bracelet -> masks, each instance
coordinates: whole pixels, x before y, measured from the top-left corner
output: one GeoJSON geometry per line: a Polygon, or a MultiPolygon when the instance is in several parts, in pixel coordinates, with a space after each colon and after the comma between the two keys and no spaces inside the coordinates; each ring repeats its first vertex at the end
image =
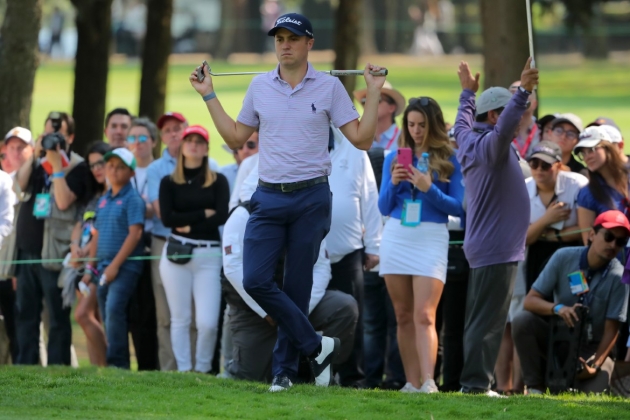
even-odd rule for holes
{"type": "Polygon", "coordinates": [[[553,313],[557,315],[559,314],[559,311],[566,305],[560,304],[558,304],[553,307],[553,313]]]}
{"type": "Polygon", "coordinates": [[[202,97],[204,102],[206,102],[217,97],[216,93],[214,91],[202,97]]]}
{"type": "Polygon", "coordinates": [[[51,175],[51,178],[55,179],[56,178],[62,178],[66,175],[65,174],[64,172],[56,172],[51,175]]]}
{"type": "Polygon", "coordinates": [[[90,264],[86,264],[86,269],[88,269],[92,274],[95,278],[98,278],[98,274],[99,274],[97,270],[91,265],[90,264]]]}

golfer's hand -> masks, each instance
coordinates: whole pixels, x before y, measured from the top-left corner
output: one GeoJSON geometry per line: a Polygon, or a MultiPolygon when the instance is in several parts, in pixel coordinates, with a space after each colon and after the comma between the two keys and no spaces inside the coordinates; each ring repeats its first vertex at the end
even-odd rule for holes
{"type": "Polygon", "coordinates": [[[189,78],[191,84],[196,91],[202,96],[208,95],[214,91],[213,87],[212,78],[209,74],[208,66],[204,65],[203,72],[205,76],[203,82],[199,82],[197,76],[197,72],[200,66],[195,69],[191,74],[189,78]]]}
{"type": "Polygon", "coordinates": [[[538,85],[539,77],[539,70],[536,68],[531,68],[531,63],[532,59],[530,56],[527,61],[524,69],[521,75],[521,86],[526,90],[533,93],[534,87],[538,85]]]}
{"type": "Polygon", "coordinates": [[[364,70],[364,76],[368,89],[377,90],[380,94],[380,90],[383,86],[386,78],[385,76],[374,76],[369,72],[372,71],[377,72],[382,70],[385,68],[373,65],[368,62],[364,70]]]}
{"type": "Polygon", "coordinates": [[[471,90],[475,93],[479,90],[479,85],[480,73],[476,73],[474,77],[472,73],[467,62],[462,61],[459,66],[458,73],[459,78],[462,89],[467,89],[471,90]]]}

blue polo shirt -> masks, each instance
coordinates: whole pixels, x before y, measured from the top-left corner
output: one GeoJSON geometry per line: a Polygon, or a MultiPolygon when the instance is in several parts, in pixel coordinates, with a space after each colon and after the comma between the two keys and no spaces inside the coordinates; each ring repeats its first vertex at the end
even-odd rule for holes
{"type": "MultiPolygon", "coordinates": [[[[112,195],[112,189],[108,190],[98,203],[95,224],[95,229],[99,232],[97,253],[98,265],[97,269],[101,271],[111,263],[120,250],[129,233],[129,227],[133,225],[144,225],[145,204],[143,199],[132,186],[129,182],[116,195],[112,195]]],[[[120,267],[138,273],[142,272],[143,261],[128,260],[120,267]]],[[[131,256],[143,256],[143,243],[141,239],[131,256]]]]}
{"type": "Polygon", "coordinates": [[[610,210],[619,210],[625,213],[625,207],[623,203],[624,196],[615,189],[604,183],[603,188],[606,194],[609,198],[608,203],[603,203],[597,200],[592,194],[588,185],[583,187],[578,193],[577,202],[578,206],[585,208],[594,212],[597,217],[600,214],[610,210]],[[614,207],[610,206],[614,205],[614,207]]]}

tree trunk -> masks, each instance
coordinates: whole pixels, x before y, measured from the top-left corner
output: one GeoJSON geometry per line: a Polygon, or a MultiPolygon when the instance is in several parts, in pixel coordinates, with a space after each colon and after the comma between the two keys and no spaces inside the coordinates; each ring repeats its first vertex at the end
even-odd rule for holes
{"type": "Polygon", "coordinates": [[[217,50],[217,59],[223,60],[227,59],[228,55],[233,51],[234,41],[236,34],[236,22],[237,8],[235,0],[221,0],[221,23],[219,39],[219,44],[217,50]]]}
{"type": "Polygon", "coordinates": [[[362,21],[363,35],[361,38],[361,51],[365,54],[375,54],[377,50],[375,39],[375,21],[374,0],[363,0],[363,17],[362,21]]]}
{"type": "Polygon", "coordinates": [[[484,66],[484,87],[499,86],[508,87],[511,82],[519,79],[529,53],[528,32],[525,2],[498,0],[480,0],[480,8],[483,44],[484,66]]]}
{"type": "MultiPolygon", "coordinates": [[[[139,109],[139,116],[148,117],[151,121],[156,121],[164,113],[168,70],[168,59],[171,52],[171,20],[173,8],[173,0],[148,0],[146,33],[142,55],[142,70],[139,109]]],[[[155,144],[154,154],[159,157],[161,153],[161,146],[159,138],[155,144]]]]}
{"type": "Polygon", "coordinates": [[[398,2],[394,1],[385,1],[385,24],[384,39],[385,37],[384,48],[384,52],[394,52],[399,50],[397,43],[398,35],[398,2]]]}
{"type": "Polygon", "coordinates": [[[89,144],[95,140],[103,138],[103,132],[105,111],[111,35],[111,6],[112,0],[71,0],[76,9],[76,24],[78,41],[75,62],[75,73],[73,113],[76,126],[73,150],[81,155],[86,151],[89,144]]]}
{"type": "Polygon", "coordinates": [[[35,74],[38,64],[38,35],[41,23],[41,0],[8,0],[3,24],[0,33],[2,44],[0,51],[0,133],[3,135],[16,125],[30,127],[30,114],[35,74]]]}
{"type": "MultiPolygon", "coordinates": [[[[336,14],[335,49],[336,58],[335,59],[334,68],[339,70],[352,69],[356,69],[360,53],[360,25],[362,17],[361,8],[362,0],[340,0],[339,6],[336,14]]],[[[356,84],[356,76],[343,76],[341,81],[351,97],[356,84]]]]}

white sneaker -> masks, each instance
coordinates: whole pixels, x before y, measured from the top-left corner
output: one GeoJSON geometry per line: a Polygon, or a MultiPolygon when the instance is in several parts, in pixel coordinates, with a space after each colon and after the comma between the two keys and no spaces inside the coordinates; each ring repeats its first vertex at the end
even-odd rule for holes
{"type": "Polygon", "coordinates": [[[528,387],[525,395],[544,395],[544,392],[541,390],[534,388],[530,388],[528,387]]]}
{"type": "Polygon", "coordinates": [[[488,390],[485,394],[486,396],[494,398],[507,398],[507,396],[503,395],[500,394],[492,390],[488,390]]]}
{"type": "Polygon", "coordinates": [[[275,376],[273,379],[272,384],[269,389],[269,392],[279,392],[287,390],[292,387],[292,383],[287,376],[275,376]]]}
{"type": "Polygon", "coordinates": [[[311,369],[315,378],[315,384],[318,386],[329,386],[332,380],[332,365],[340,350],[340,340],[336,338],[327,337],[323,336],[321,342],[321,350],[318,356],[314,358],[309,358],[311,369]]]}
{"type": "Polygon", "coordinates": [[[428,394],[433,393],[437,393],[440,391],[439,390],[433,379],[429,379],[427,380],[426,380],[418,391],[420,393],[426,393],[428,394]]]}
{"type": "Polygon", "coordinates": [[[406,393],[416,393],[420,392],[420,389],[416,388],[409,382],[407,382],[404,387],[399,390],[399,392],[406,393]]]}

